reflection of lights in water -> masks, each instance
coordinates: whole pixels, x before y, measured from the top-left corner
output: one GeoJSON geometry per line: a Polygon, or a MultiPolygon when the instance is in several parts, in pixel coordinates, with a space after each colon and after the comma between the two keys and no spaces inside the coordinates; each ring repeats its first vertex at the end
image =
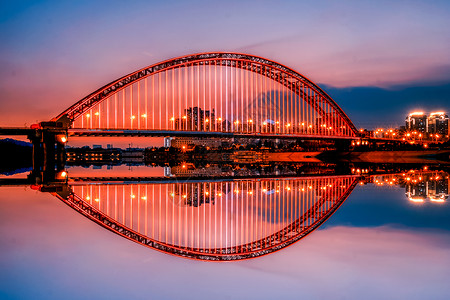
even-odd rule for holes
{"type": "Polygon", "coordinates": [[[417,203],[421,203],[424,202],[424,199],[420,198],[415,198],[409,197],[408,199],[413,202],[417,203]]]}

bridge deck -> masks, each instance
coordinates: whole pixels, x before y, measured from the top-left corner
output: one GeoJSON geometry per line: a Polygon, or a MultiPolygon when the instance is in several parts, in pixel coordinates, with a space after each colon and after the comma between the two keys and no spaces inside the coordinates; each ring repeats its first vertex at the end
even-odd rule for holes
{"type": "Polygon", "coordinates": [[[326,136],[310,134],[278,133],[247,133],[235,132],[191,131],[158,130],[143,130],[121,129],[69,129],[68,133],[70,138],[71,137],[130,137],[134,136],[139,137],[204,137],[231,138],[245,138],[268,139],[307,139],[311,140],[315,139],[342,140],[351,140],[357,137],[343,136],[326,136]]]}

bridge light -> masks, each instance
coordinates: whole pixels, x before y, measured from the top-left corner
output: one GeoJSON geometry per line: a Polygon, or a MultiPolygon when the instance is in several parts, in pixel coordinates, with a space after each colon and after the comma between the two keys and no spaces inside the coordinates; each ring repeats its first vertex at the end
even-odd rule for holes
{"type": "Polygon", "coordinates": [[[205,122],[208,123],[209,121],[209,119],[205,119],[205,122]]]}
{"type": "Polygon", "coordinates": [[[133,194],[131,194],[131,198],[134,199],[136,196],[133,194]]]}
{"type": "Polygon", "coordinates": [[[90,200],[91,199],[90,196],[86,196],[86,200],[90,200]]]}
{"type": "Polygon", "coordinates": [[[65,135],[57,135],[57,137],[56,137],[58,141],[62,143],[66,143],[68,139],[67,138],[65,135]]]}
{"type": "Polygon", "coordinates": [[[185,144],[184,146],[183,144],[182,149],[185,150],[186,148],[185,144]]]}
{"type": "Polygon", "coordinates": [[[181,196],[184,198],[187,198],[187,195],[186,194],[181,196]]]}
{"type": "Polygon", "coordinates": [[[99,202],[99,198],[95,198],[94,200],[95,202],[99,202]]]}
{"type": "Polygon", "coordinates": [[[174,197],[175,194],[173,193],[169,194],[172,196],[170,197],[174,197]]]}
{"type": "Polygon", "coordinates": [[[146,118],[147,118],[147,114],[142,114],[141,117],[146,118]]]}
{"type": "Polygon", "coordinates": [[[187,119],[187,116],[182,116],[182,119],[187,119]]]}
{"type": "Polygon", "coordinates": [[[266,126],[267,124],[267,122],[263,122],[263,125],[266,126]]]}
{"type": "Polygon", "coordinates": [[[142,196],[141,199],[145,201],[146,199],[147,201],[147,197],[146,196],[142,196]]]}
{"type": "Polygon", "coordinates": [[[133,115],[129,118],[132,120],[134,120],[136,118],[135,115],[133,115]]]}
{"type": "Polygon", "coordinates": [[[291,125],[289,122],[287,125],[286,123],[286,127],[290,127],[291,125]]]}
{"type": "Polygon", "coordinates": [[[65,179],[67,176],[67,172],[65,171],[63,171],[59,173],[58,176],[59,179],[65,179]]]}
{"type": "Polygon", "coordinates": [[[278,124],[281,122],[277,121],[274,123],[278,124]]]}
{"type": "Polygon", "coordinates": [[[94,114],[95,116],[99,116],[99,112],[95,112],[94,114]]]}
{"type": "Polygon", "coordinates": [[[301,126],[305,126],[305,123],[301,123],[301,126]]]}
{"type": "Polygon", "coordinates": [[[307,127],[311,128],[314,126],[310,125],[307,127]]]}
{"type": "Polygon", "coordinates": [[[89,118],[90,116],[89,112],[87,115],[86,113],[86,117],[89,118]]]}
{"type": "MultiPolygon", "coordinates": [[[[251,119],[248,120],[249,123],[253,123],[253,120],[251,119]]],[[[265,123],[265,122],[264,121],[264,123],[265,123]]]]}
{"type": "Polygon", "coordinates": [[[220,193],[216,194],[220,197],[222,196],[222,193],[220,193]]]}
{"type": "Polygon", "coordinates": [[[406,136],[408,137],[412,134],[409,133],[407,133],[406,136]]]}
{"type": "Polygon", "coordinates": [[[175,119],[176,118],[172,117],[171,116],[170,121],[174,121],[175,119]]]}

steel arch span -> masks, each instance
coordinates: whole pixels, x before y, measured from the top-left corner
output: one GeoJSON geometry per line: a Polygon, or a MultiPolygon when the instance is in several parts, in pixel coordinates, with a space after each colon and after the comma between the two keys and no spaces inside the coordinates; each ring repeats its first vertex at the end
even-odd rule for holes
{"type": "Polygon", "coordinates": [[[150,131],[254,134],[303,135],[329,137],[353,137],[357,135],[357,129],[348,117],[331,97],[318,86],[301,74],[279,63],[263,58],[247,54],[218,52],[194,54],[164,61],[133,72],[106,85],[82,99],[57,116],[51,121],[68,121],[72,129],[114,129],[150,131]]]}
{"type": "Polygon", "coordinates": [[[230,261],[254,258],[272,253],[293,244],[316,229],[332,215],[347,198],[357,184],[358,176],[325,176],[323,177],[312,177],[256,180],[247,179],[228,181],[161,183],[115,184],[95,184],[73,185],[70,192],[64,195],[54,194],[71,207],[89,219],[119,235],[145,246],[165,253],[187,258],[210,261],[230,261]]]}

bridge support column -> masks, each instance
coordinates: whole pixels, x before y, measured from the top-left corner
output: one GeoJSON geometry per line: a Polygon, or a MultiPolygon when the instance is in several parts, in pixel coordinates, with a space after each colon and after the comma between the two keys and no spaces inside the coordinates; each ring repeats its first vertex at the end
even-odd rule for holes
{"type": "Polygon", "coordinates": [[[28,136],[33,145],[33,170],[31,176],[36,184],[41,184],[54,181],[58,172],[64,169],[65,155],[65,151],[64,144],[61,140],[61,136],[66,137],[67,133],[63,130],[40,129],[36,129],[34,133],[28,136]]]}

